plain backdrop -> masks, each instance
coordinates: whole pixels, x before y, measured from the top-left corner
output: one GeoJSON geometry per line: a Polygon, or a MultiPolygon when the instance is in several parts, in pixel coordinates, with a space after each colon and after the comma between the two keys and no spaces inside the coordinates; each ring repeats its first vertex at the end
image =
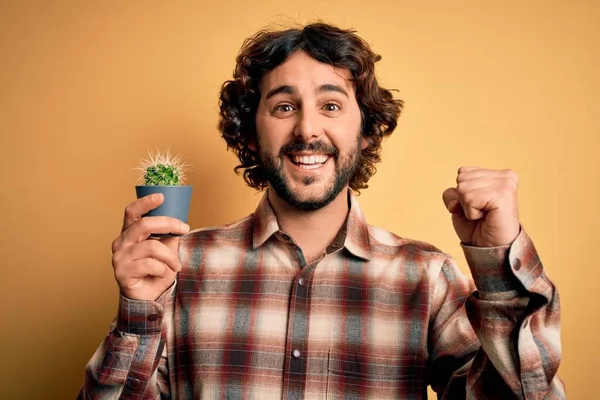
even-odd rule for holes
{"type": "Polygon", "coordinates": [[[600,107],[600,1],[382,1],[161,1],[7,1],[0,2],[0,182],[1,328],[0,399],[73,399],[83,380],[85,365],[102,340],[116,311],[118,292],[111,269],[111,242],[119,233],[125,206],[135,199],[136,175],[132,170],[149,149],[168,148],[184,157],[192,167],[188,182],[195,187],[190,218],[192,228],[230,223],[252,212],[261,197],[232,172],[237,160],[216,131],[219,87],[232,73],[236,55],[244,39],[264,27],[322,20],[357,30],[383,58],[376,68],[382,86],[397,89],[406,106],[396,132],[384,143],[383,162],[360,199],[369,222],[405,236],[430,242],[455,256],[467,274],[467,266],[441,198],[442,191],[453,184],[460,165],[515,169],[520,174],[520,216],[561,296],[563,361],[559,371],[571,399],[593,399],[598,376],[598,261],[598,210],[600,107]]]}

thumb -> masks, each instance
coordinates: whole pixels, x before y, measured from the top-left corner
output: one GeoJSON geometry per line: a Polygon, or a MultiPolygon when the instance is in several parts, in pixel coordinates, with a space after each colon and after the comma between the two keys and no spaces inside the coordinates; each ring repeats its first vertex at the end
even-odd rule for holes
{"type": "Polygon", "coordinates": [[[464,213],[461,205],[460,200],[459,194],[457,189],[452,187],[445,190],[442,195],[442,199],[447,209],[450,213],[455,214],[464,213]]]}

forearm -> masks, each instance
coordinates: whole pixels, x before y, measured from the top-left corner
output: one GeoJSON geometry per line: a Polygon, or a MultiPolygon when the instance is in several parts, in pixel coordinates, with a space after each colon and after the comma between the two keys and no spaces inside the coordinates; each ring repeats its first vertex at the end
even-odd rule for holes
{"type": "Polygon", "coordinates": [[[563,384],[556,374],[561,360],[560,325],[560,309],[558,291],[546,275],[533,243],[523,230],[511,246],[483,249],[465,248],[466,257],[472,272],[477,291],[469,296],[465,304],[466,313],[480,343],[481,347],[470,368],[467,378],[467,398],[498,397],[504,390],[492,389],[492,383],[499,377],[514,398],[535,399],[565,397],[563,384]]]}
{"type": "Polygon", "coordinates": [[[164,327],[165,307],[172,288],[156,301],[136,301],[121,297],[118,316],[110,331],[86,366],[84,383],[79,394],[79,399],[159,399],[163,395],[167,395],[168,386],[163,383],[159,386],[157,370],[166,346],[166,331],[164,327]]]}

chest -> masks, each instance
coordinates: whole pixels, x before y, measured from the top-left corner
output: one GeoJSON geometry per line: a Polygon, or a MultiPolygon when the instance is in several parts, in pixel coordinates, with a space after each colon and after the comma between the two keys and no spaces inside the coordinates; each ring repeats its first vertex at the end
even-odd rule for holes
{"type": "Polygon", "coordinates": [[[179,277],[172,321],[174,335],[169,346],[170,359],[177,368],[178,382],[187,382],[179,389],[198,397],[227,393],[262,394],[258,398],[344,398],[354,394],[361,398],[411,398],[406,395],[422,393],[424,362],[426,358],[429,299],[428,283],[414,267],[392,263],[369,264],[363,261],[331,257],[303,269],[258,259],[219,265],[203,264],[192,273],[182,273],[179,277]]]}

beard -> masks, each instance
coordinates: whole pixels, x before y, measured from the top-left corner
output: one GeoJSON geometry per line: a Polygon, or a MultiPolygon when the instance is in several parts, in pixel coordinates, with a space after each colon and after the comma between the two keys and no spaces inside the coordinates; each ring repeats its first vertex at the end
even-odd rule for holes
{"type": "MultiPolygon", "coordinates": [[[[359,134],[356,143],[346,156],[341,157],[338,148],[319,141],[306,143],[298,139],[293,140],[282,147],[276,157],[260,149],[260,142],[258,152],[261,164],[267,179],[273,189],[281,199],[300,210],[311,211],[320,209],[331,203],[349,183],[359,167],[361,155],[360,145],[362,138],[359,134]],[[323,192],[317,195],[302,200],[300,193],[296,193],[292,187],[290,179],[286,174],[283,167],[286,158],[291,153],[303,151],[318,152],[328,155],[334,162],[334,175],[323,192]]],[[[308,187],[316,182],[318,178],[311,176],[307,176],[302,179],[303,187],[308,187]]]]}

